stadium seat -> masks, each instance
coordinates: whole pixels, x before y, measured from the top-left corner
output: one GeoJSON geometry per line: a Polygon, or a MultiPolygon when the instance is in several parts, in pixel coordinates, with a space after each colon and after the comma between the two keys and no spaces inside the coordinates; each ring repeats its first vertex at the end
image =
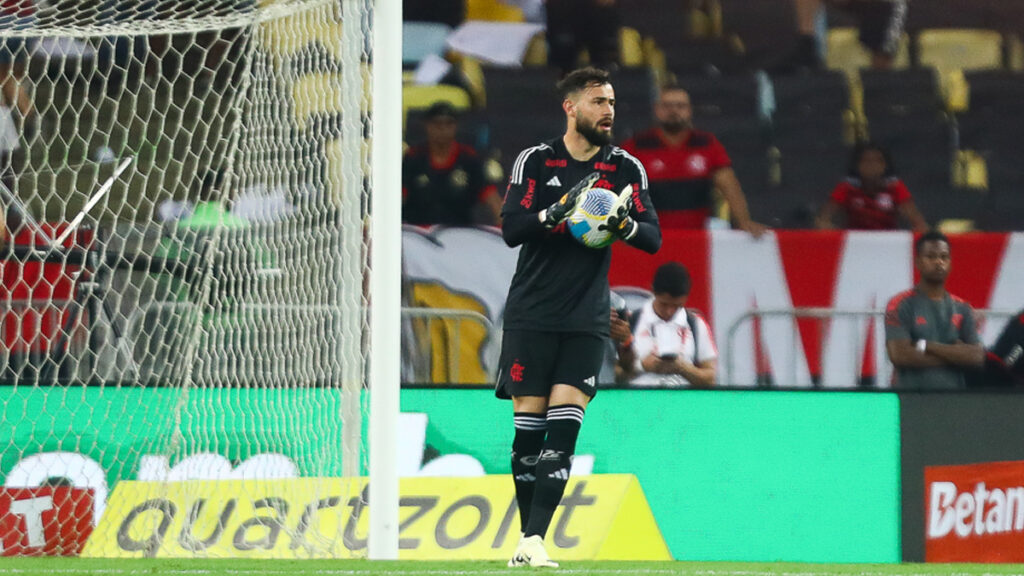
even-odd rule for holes
{"type": "Polygon", "coordinates": [[[876,117],[896,117],[925,114],[933,115],[944,109],[940,94],[938,81],[935,70],[929,68],[886,71],[865,69],[860,72],[860,84],[863,96],[863,112],[869,120],[876,117]]]}
{"type": "Polygon", "coordinates": [[[920,31],[917,40],[919,64],[936,68],[942,75],[954,70],[969,71],[973,70],[998,69],[1003,67],[1003,41],[999,32],[988,30],[955,29],[920,31]]]}
{"type": "Polygon", "coordinates": [[[343,99],[343,84],[337,74],[306,74],[295,80],[292,86],[293,109],[297,125],[301,128],[305,128],[310,118],[319,115],[341,114],[341,103],[343,99]]]}
{"type": "Polygon", "coordinates": [[[524,16],[521,9],[508,3],[502,2],[499,0],[466,0],[466,20],[478,20],[520,22],[524,21],[524,16]]]}
{"type": "Polygon", "coordinates": [[[850,107],[850,94],[846,78],[840,72],[825,72],[820,74],[806,75],[778,76],[772,79],[775,108],[773,115],[773,120],[807,119],[816,118],[831,119],[840,117],[844,111],[850,107]]]}
{"type": "Polygon", "coordinates": [[[918,57],[920,65],[933,67],[939,72],[942,91],[948,109],[955,112],[962,111],[967,105],[965,90],[964,73],[968,71],[1001,69],[1003,65],[1003,43],[1001,35],[997,32],[988,30],[972,30],[955,29],[951,30],[925,30],[918,35],[918,57]]]}
{"type": "Polygon", "coordinates": [[[622,68],[612,74],[612,80],[616,94],[616,109],[615,132],[616,139],[620,141],[630,137],[636,132],[644,129],[653,122],[653,104],[656,93],[656,88],[652,71],[646,68],[622,68]]]}
{"type": "Polygon", "coordinates": [[[659,40],[659,45],[665,52],[667,67],[674,72],[685,75],[706,75],[713,76],[738,74],[746,68],[744,43],[735,35],[725,37],[705,39],[687,39],[680,37],[667,40],[659,40]]]}
{"type": "Polygon", "coordinates": [[[541,140],[555,137],[563,132],[565,123],[564,115],[560,108],[556,90],[557,72],[546,68],[525,67],[517,69],[484,67],[484,75],[488,94],[487,121],[491,128],[491,145],[499,150],[506,170],[521,150],[536,144],[541,140]]]}
{"type": "Polygon", "coordinates": [[[956,187],[975,190],[988,190],[987,163],[981,154],[973,150],[956,150],[953,167],[953,182],[956,187]]]}
{"type": "Polygon", "coordinates": [[[469,94],[463,89],[455,86],[445,85],[426,86],[414,85],[405,85],[403,89],[403,120],[407,117],[410,110],[422,110],[439,101],[446,101],[458,110],[468,110],[471,106],[471,100],[469,94]]]}
{"type": "MultiPolygon", "coordinates": [[[[861,69],[871,66],[871,53],[859,41],[857,29],[844,27],[830,29],[826,41],[826,67],[831,70],[840,71],[852,76],[861,69]]],[[[910,44],[908,36],[904,34],[901,38],[899,48],[893,63],[893,69],[906,69],[910,64],[910,44]]]]}
{"type": "Polygon", "coordinates": [[[620,64],[625,67],[639,67],[644,65],[644,58],[642,44],[642,38],[640,34],[636,29],[629,27],[620,27],[620,64]]]}
{"type": "Polygon", "coordinates": [[[709,117],[738,117],[756,119],[761,113],[760,87],[756,75],[720,76],[713,77],[678,74],[677,84],[690,93],[694,111],[695,122],[699,125],[702,120],[709,117]]]}
{"type": "Polygon", "coordinates": [[[430,55],[442,56],[446,50],[446,40],[451,31],[450,27],[442,23],[426,22],[404,22],[402,32],[402,55],[403,65],[415,65],[425,58],[430,55]]]}
{"type": "Polygon", "coordinates": [[[966,73],[965,77],[968,87],[969,101],[969,114],[1019,115],[1024,113],[1024,73],[1000,71],[979,71],[966,73]]]}
{"type": "Polygon", "coordinates": [[[284,59],[288,58],[314,41],[319,42],[339,60],[343,59],[342,44],[339,40],[342,36],[341,17],[325,17],[319,10],[340,10],[340,4],[335,9],[329,5],[311,11],[305,11],[293,16],[268,20],[260,26],[263,41],[268,44],[269,50],[284,59]],[[301,30],[304,34],[296,34],[296,30],[301,30]]]}

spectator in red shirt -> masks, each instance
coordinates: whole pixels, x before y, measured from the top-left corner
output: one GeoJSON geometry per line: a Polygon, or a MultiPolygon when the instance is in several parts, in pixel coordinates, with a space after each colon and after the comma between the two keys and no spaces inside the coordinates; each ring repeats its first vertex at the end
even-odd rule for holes
{"type": "Polygon", "coordinates": [[[891,159],[885,149],[874,143],[862,143],[856,147],[852,155],[849,170],[849,177],[835,188],[828,203],[823,208],[817,220],[818,229],[834,229],[834,217],[841,212],[845,216],[846,228],[853,230],[899,230],[899,217],[906,219],[915,233],[928,231],[928,224],[912,200],[910,192],[901,180],[894,175],[891,159]]]}
{"type": "Polygon", "coordinates": [[[457,111],[448,102],[437,102],[428,109],[425,120],[426,144],[408,149],[403,160],[403,223],[424,226],[432,225],[465,226],[480,224],[498,225],[502,199],[494,182],[487,177],[484,161],[473,148],[457,141],[457,111]]]}
{"type": "Polygon", "coordinates": [[[655,107],[656,125],[622,144],[622,148],[639,159],[647,171],[652,202],[657,208],[662,229],[700,229],[705,227],[713,207],[713,191],[717,188],[728,205],[734,226],[758,237],[766,230],[765,226],[752,220],[744,194],[725,149],[713,134],[695,129],[693,125],[693,114],[690,96],[686,90],[675,86],[663,88],[655,107]]]}

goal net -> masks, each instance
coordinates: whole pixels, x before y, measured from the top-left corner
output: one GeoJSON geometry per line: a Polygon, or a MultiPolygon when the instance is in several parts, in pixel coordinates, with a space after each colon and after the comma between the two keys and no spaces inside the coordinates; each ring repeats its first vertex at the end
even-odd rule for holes
{"type": "Polygon", "coordinates": [[[367,368],[367,253],[370,0],[95,0],[0,1],[0,199],[6,215],[0,306],[3,431],[0,470],[5,486],[0,503],[2,554],[68,554],[146,556],[340,557],[365,555],[364,485],[357,478],[367,472],[363,393],[367,368]]]}

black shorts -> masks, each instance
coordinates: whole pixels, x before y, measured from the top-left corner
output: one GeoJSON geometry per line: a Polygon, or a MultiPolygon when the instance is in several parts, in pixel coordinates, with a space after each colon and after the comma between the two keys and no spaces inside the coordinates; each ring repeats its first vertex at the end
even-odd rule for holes
{"type": "Polygon", "coordinates": [[[597,390],[596,383],[605,356],[606,338],[597,333],[565,332],[548,332],[524,330],[504,330],[495,393],[498,398],[507,399],[516,396],[534,396],[549,397],[553,384],[565,384],[577,388],[593,399],[597,390]]]}
{"type": "Polygon", "coordinates": [[[860,19],[859,32],[859,39],[862,44],[873,52],[882,53],[892,56],[896,55],[905,26],[907,14],[907,0],[851,0],[843,5],[850,11],[856,13],[860,19]]]}

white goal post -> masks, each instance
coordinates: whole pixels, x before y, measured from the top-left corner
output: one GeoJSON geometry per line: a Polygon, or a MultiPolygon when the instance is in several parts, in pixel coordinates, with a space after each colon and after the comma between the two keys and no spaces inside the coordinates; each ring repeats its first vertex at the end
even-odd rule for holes
{"type": "Polygon", "coordinates": [[[231,556],[213,536],[236,527],[235,545],[254,547],[268,558],[322,557],[398,558],[397,432],[399,404],[401,277],[401,166],[402,139],[401,0],[38,0],[0,8],[0,170],[0,206],[4,211],[0,299],[0,408],[0,476],[6,489],[67,502],[71,522],[85,522],[89,541],[41,543],[39,533],[24,534],[18,552],[105,555],[117,553],[168,556],[187,550],[206,557],[231,556]],[[130,515],[132,501],[169,503],[160,511],[193,510],[177,538],[156,537],[162,524],[146,514],[130,515]],[[227,498],[215,535],[187,534],[190,523],[213,521],[216,498],[227,498]],[[103,538],[104,522],[119,513],[122,532],[103,538]],[[242,508],[257,515],[253,525],[229,517],[242,508]],[[242,482],[229,493],[218,488],[220,482],[242,482]]]}

